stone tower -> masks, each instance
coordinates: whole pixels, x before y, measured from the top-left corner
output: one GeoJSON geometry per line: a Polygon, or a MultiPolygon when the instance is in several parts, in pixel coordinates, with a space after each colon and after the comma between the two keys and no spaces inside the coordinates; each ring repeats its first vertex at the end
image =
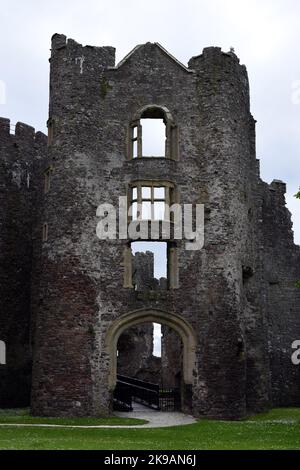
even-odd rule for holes
{"type": "Polygon", "coordinates": [[[47,139],[45,135],[40,132],[36,132],[32,127],[19,122],[13,127],[8,119],[0,118],[0,339],[4,348],[4,363],[0,363],[0,407],[17,407],[28,406],[30,400],[31,386],[32,352],[31,342],[32,338],[31,326],[34,322],[31,316],[31,277],[35,259],[33,255],[34,251],[35,228],[37,223],[37,210],[39,198],[37,192],[37,185],[44,162],[47,139]]]}
{"type": "Polygon", "coordinates": [[[171,327],[182,340],[182,409],[194,414],[226,419],[236,419],[274,404],[299,405],[299,369],[291,361],[291,344],[300,334],[299,316],[300,292],[295,286],[295,280],[300,278],[300,250],[293,242],[289,213],[285,207],[284,184],[276,181],[269,185],[261,181],[255,151],[255,122],[250,112],[247,71],[233,52],[225,53],[216,47],[206,48],[201,55],[192,58],[186,68],[157,43],[138,46],[116,66],[114,48],[83,46],[57,33],[52,39],[48,155],[37,182],[44,191],[35,228],[39,236],[32,280],[33,358],[31,407],[35,415],[102,415],[110,412],[116,379],[118,338],[128,329],[144,323],[161,323],[167,332],[171,327]],[[168,279],[164,289],[138,291],[134,288],[131,250],[132,236],[119,231],[115,239],[98,239],[96,229],[100,219],[98,208],[103,203],[118,208],[120,196],[140,206],[170,203],[204,205],[204,246],[197,249],[187,249],[187,240],[178,240],[172,232],[166,240],[168,279]],[[162,156],[144,155],[143,119],[160,119],[165,125],[165,150],[162,156]]]}

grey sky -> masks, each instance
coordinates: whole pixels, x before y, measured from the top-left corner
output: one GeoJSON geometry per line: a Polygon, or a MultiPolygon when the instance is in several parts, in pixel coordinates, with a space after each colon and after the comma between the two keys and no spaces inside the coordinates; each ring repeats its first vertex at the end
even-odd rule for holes
{"type": "Polygon", "coordinates": [[[117,48],[117,60],[123,58],[135,45],[149,41],[160,43],[183,63],[187,63],[191,56],[199,54],[205,46],[220,46],[227,51],[232,46],[241,60],[247,67],[250,79],[252,112],[257,121],[257,155],[261,160],[262,177],[269,183],[272,179],[282,179],[288,183],[288,205],[293,215],[296,242],[300,243],[300,202],[292,197],[300,184],[300,64],[299,55],[300,33],[300,2],[296,0],[150,0],[87,0],[83,1],[73,0],[16,0],[12,2],[0,0],[0,80],[6,85],[6,104],[0,104],[0,115],[11,118],[12,123],[22,121],[32,125],[37,129],[45,131],[48,109],[48,85],[50,36],[56,32],[65,34],[81,43],[95,45],[111,45],[117,48]]]}

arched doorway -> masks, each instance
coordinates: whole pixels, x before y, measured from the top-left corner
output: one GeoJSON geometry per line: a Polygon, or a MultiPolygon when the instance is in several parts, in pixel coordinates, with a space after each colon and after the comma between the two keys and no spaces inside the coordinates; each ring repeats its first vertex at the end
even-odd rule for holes
{"type": "Polygon", "coordinates": [[[192,328],[185,319],[180,316],[159,310],[152,309],[144,310],[144,309],[127,313],[115,321],[110,327],[107,334],[105,344],[108,355],[110,359],[109,376],[109,389],[113,392],[117,382],[117,349],[120,336],[128,329],[143,324],[161,324],[175,331],[180,337],[182,344],[182,368],[183,382],[182,409],[190,412],[192,408],[192,387],[194,379],[194,372],[196,368],[196,340],[194,332],[192,328]]]}

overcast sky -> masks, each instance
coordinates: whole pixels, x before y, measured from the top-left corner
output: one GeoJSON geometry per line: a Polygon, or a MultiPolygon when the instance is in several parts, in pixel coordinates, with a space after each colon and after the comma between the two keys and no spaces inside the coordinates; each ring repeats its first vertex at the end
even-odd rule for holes
{"type": "Polygon", "coordinates": [[[297,0],[131,0],[47,0],[0,0],[0,103],[4,83],[6,87],[6,102],[0,105],[0,115],[11,119],[13,124],[20,120],[32,125],[37,129],[45,131],[48,109],[48,86],[50,37],[56,32],[65,34],[81,43],[100,46],[111,45],[117,48],[117,61],[121,60],[135,45],[149,41],[160,43],[181,61],[186,64],[191,56],[198,55],[205,46],[219,46],[226,51],[233,46],[242,63],[246,64],[250,79],[252,112],[257,122],[257,155],[261,160],[261,172],[264,180],[281,179],[288,183],[287,202],[293,216],[296,242],[300,244],[300,202],[293,197],[300,183],[300,4],[297,0]]]}

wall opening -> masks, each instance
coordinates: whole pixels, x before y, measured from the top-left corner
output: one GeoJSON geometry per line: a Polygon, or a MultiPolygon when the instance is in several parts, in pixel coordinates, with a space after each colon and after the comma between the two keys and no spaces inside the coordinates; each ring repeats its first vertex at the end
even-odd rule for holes
{"type": "Polygon", "coordinates": [[[153,355],[156,357],[160,357],[161,359],[162,345],[162,329],[161,324],[154,323],[153,326],[154,331],[153,336],[153,355]]]}
{"type": "Polygon", "coordinates": [[[254,273],[254,271],[252,267],[248,266],[242,266],[242,275],[243,285],[247,284],[249,280],[253,277],[254,273]]]}
{"type": "Polygon", "coordinates": [[[42,229],[42,240],[43,242],[47,242],[48,240],[49,228],[47,223],[44,223],[42,229]]]}
{"type": "Polygon", "coordinates": [[[127,329],[122,333],[118,340],[117,379],[117,384],[115,396],[115,405],[118,410],[122,401],[124,406],[128,407],[126,400],[130,394],[132,401],[131,405],[134,409],[138,403],[147,407],[163,411],[179,411],[181,407],[181,398],[183,357],[183,348],[180,336],[173,330],[158,323],[143,323],[127,329]],[[122,392],[128,390],[125,394],[122,400],[122,392]]]}
{"type": "Polygon", "coordinates": [[[177,160],[178,156],[178,130],[169,111],[165,107],[161,107],[156,105],[149,105],[137,112],[129,127],[129,159],[153,157],[160,158],[168,158],[177,160]]]}
{"type": "Polygon", "coordinates": [[[132,258],[132,277],[135,290],[147,290],[166,289],[168,286],[167,270],[168,260],[168,250],[166,242],[131,242],[132,258]]]}
{"type": "Polygon", "coordinates": [[[142,157],[166,157],[166,127],[164,123],[163,119],[141,119],[142,137],[142,157]]]}
{"type": "Polygon", "coordinates": [[[47,122],[48,132],[48,146],[51,146],[53,144],[54,132],[54,120],[51,118],[49,118],[47,122]]]}
{"type": "Polygon", "coordinates": [[[6,345],[4,341],[0,341],[0,365],[6,365],[6,345]]]}
{"type": "Polygon", "coordinates": [[[150,291],[159,295],[159,292],[171,289],[179,289],[178,249],[175,242],[161,242],[139,241],[137,242],[131,242],[124,248],[124,287],[133,289],[138,292],[150,291]]]}
{"type": "Polygon", "coordinates": [[[46,194],[50,191],[51,179],[51,175],[52,169],[50,166],[44,173],[44,194],[46,194]]]}
{"type": "MultiPolygon", "coordinates": [[[[181,402],[182,410],[188,412],[192,412],[192,396],[196,373],[196,339],[194,330],[184,318],[176,314],[152,309],[129,312],[113,322],[109,328],[105,340],[105,349],[109,359],[109,371],[108,384],[112,394],[116,390],[118,365],[122,364],[122,354],[124,360],[124,353],[122,353],[122,341],[123,341],[123,346],[127,351],[124,362],[126,367],[131,367],[131,362],[128,358],[128,353],[133,351],[135,347],[129,349],[129,342],[124,339],[119,343],[119,340],[125,332],[137,327],[141,328],[139,337],[135,336],[130,338],[139,338],[135,342],[139,345],[143,346],[145,342],[143,338],[145,334],[144,325],[148,324],[148,334],[154,334],[154,324],[160,324],[162,329],[161,352],[161,362],[166,356],[171,357],[172,367],[179,366],[175,364],[174,357],[179,358],[179,353],[173,351],[170,345],[175,344],[171,335],[175,335],[180,338],[180,360],[180,373],[175,380],[173,375],[175,385],[181,383],[181,402]],[[172,344],[166,346],[168,340],[172,344]]],[[[150,354],[154,357],[153,350],[154,341],[152,337],[148,342],[146,357],[150,354]]],[[[119,370],[129,374],[129,369],[123,370],[119,370]]],[[[136,352],[133,359],[138,358],[136,352]]],[[[154,370],[150,370],[152,374],[154,370]]]]}

